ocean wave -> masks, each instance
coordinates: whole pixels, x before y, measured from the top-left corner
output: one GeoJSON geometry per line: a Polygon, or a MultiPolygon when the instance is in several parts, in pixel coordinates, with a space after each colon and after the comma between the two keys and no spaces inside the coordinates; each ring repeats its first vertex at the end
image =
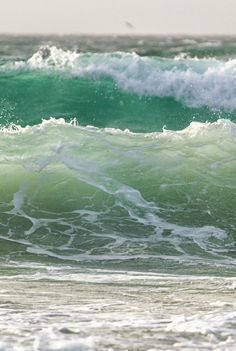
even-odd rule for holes
{"type": "MultiPolygon", "coordinates": [[[[73,122],[68,123],[61,119],[50,119],[32,127],[15,126],[2,129],[0,145],[2,150],[0,168],[0,179],[2,186],[0,192],[0,222],[3,257],[7,247],[11,245],[21,258],[33,255],[75,262],[119,262],[123,264],[140,262],[154,268],[159,260],[194,265],[205,264],[210,266],[213,259],[215,265],[234,266],[234,240],[236,231],[234,216],[236,183],[234,177],[236,168],[235,147],[236,124],[226,120],[220,120],[215,123],[193,123],[187,128],[178,132],[164,130],[156,133],[133,133],[127,130],[101,129],[92,126],[82,127],[73,122]]],[[[12,253],[7,251],[7,257],[12,253]]]]}
{"type": "Polygon", "coordinates": [[[54,46],[46,46],[41,48],[26,62],[16,62],[10,66],[19,69],[28,69],[49,71],[65,73],[71,77],[83,77],[94,79],[110,78],[114,80],[119,88],[125,91],[145,96],[172,97],[190,107],[200,107],[207,106],[212,109],[224,109],[228,111],[234,111],[236,107],[236,87],[235,83],[236,69],[236,60],[220,61],[216,59],[212,58],[201,59],[179,56],[173,59],[168,59],[149,57],[142,57],[134,53],[123,53],[121,52],[100,54],[84,53],[79,53],[71,51],[65,51],[54,46]]]}

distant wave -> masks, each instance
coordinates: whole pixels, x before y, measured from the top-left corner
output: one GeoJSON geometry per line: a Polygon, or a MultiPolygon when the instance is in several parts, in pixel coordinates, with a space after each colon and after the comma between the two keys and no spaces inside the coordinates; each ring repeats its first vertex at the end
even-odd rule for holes
{"type": "Polygon", "coordinates": [[[179,56],[174,59],[153,58],[149,57],[142,57],[134,53],[124,53],[120,52],[103,54],[81,53],[59,49],[54,46],[46,46],[41,48],[26,62],[16,62],[10,65],[11,68],[41,70],[52,72],[65,73],[69,77],[83,77],[98,80],[104,78],[110,78],[115,81],[118,87],[122,90],[144,96],[172,97],[176,100],[190,107],[201,107],[206,106],[212,109],[224,109],[228,111],[234,111],[236,107],[236,60],[220,61],[216,59],[197,59],[179,56]]]}

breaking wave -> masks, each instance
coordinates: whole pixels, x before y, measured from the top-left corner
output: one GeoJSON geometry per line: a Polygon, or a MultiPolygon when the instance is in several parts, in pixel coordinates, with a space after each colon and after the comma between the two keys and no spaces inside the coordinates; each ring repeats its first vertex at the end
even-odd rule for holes
{"type": "Polygon", "coordinates": [[[11,67],[64,73],[72,77],[84,77],[97,80],[105,78],[109,78],[115,81],[118,87],[124,91],[133,93],[143,96],[172,97],[176,100],[190,107],[201,107],[206,106],[212,109],[224,109],[228,111],[234,111],[236,107],[236,100],[235,96],[236,88],[236,60],[220,61],[216,59],[194,59],[182,56],[172,59],[167,59],[151,57],[142,57],[135,53],[123,53],[121,52],[100,54],[84,53],[79,53],[71,51],[65,51],[54,46],[41,47],[27,62],[15,62],[11,67]]]}

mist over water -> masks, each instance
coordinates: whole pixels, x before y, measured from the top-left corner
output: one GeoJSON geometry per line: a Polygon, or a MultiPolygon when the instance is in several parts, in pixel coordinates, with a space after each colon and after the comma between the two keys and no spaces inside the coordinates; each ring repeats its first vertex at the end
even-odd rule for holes
{"type": "MultiPolygon", "coordinates": [[[[14,325],[17,333],[7,330],[3,335],[2,350],[10,350],[13,341],[23,349],[48,350],[61,350],[128,349],[132,343],[137,350],[151,349],[157,339],[161,350],[205,347],[207,351],[217,346],[234,350],[233,327],[235,320],[233,292],[235,288],[236,190],[236,145],[236,47],[234,38],[153,37],[16,37],[0,36],[0,257],[3,301],[9,293],[14,304],[26,304],[14,325]],[[29,333],[26,315],[36,315],[40,328],[29,333]],[[57,283],[66,294],[57,293],[56,299],[47,290],[47,283],[55,294],[57,283]],[[35,308],[28,305],[30,290],[34,296],[35,308]],[[37,300],[37,291],[44,296],[44,300],[37,300]],[[18,292],[27,291],[25,297],[19,298],[18,292]],[[107,337],[100,335],[106,325],[107,337]],[[82,331],[83,317],[88,326],[82,331]],[[139,345],[140,334],[146,341],[139,345]],[[118,327],[120,338],[113,333],[118,327]],[[149,314],[144,317],[144,308],[149,314]]],[[[4,325],[8,322],[3,313],[0,322],[4,325]]]]}

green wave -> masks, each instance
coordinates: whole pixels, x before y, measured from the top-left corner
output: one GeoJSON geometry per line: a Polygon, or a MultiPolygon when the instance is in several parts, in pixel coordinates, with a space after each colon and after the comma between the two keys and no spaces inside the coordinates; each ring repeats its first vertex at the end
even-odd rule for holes
{"type": "Polygon", "coordinates": [[[235,116],[233,113],[222,111],[213,111],[207,107],[195,108],[187,106],[171,97],[140,96],[134,93],[126,92],[120,89],[114,81],[108,78],[93,79],[78,77],[70,77],[57,73],[46,73],[35,71],[26,72],[18,71],[14,71],[0,74],[0,122],[2,126],[8,125],[14,123],[24,126],[39,124],[43,118],[53,117],[58,118],[63,117],[68,121],[72,118],[76,118],[81,125],[92,125],[100,128],[111,127],[123,129],[127,128],[137,132],[148,132],[161,130],[165,125],[168,129],[177,130],[185,128],[194,120],[202,122],[207,121],[215,121],[219,118],[229,118],[234,120],[235,116]]]}
{"type": "Polygon", "coordinates": [[[236,170],[235,153],[235,124],[225,120],[207,124],[193,123],[186,129],[179,132],[166,131],[159,133],[139,134],[113,129],[86,128],[68,124],[63,120],[51,120],[34,127],[5,129],[1,131],[0,148],[5,151],[1,154],[0,173],[0,199],[1,257],[15,260],[42,259],[44,263],[51,259],[83,265],[109,266],[116,265],[144,269],[160,270],[170,267],[209,267],[214,263],[214,267],[234,268],[236,226],[234,210],[236,205],[235,198],[236,183],[234,175],[236,170]]]}

